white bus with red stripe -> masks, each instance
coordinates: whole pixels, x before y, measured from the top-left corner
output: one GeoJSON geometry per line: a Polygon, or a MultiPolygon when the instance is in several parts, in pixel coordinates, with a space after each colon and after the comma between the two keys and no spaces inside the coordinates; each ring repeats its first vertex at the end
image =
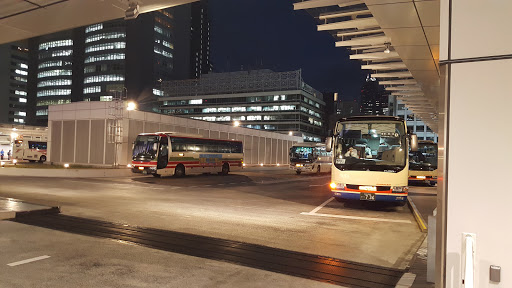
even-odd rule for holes
{"type": "Polygon", "coordinates": [[[46,162],[47,158],[47,137],[35,136],[20,136],[14,140],[13,147],[12,159],[21,160],[27,160],[31,162],[39,161],[40,162],[46,162]]]}
{"type": "Polygon", "coordinates": [[[158,132],[156,133],[144,133],[137,136],[133,146],[132,161],[131,166],[134,173],[150,174],[154,176],[170,176],[172,175],[180,177],[188,174],[217,173],[227,174],[231,171],[242,169],[243,161],[243,149],[242,142],[238,141],[200,138],[196,135],[189,135],[170,132],[158,132]]]}
{"type": "Polygon", "coordinates": [[[412,150],[417,150],[417,140],[416,135],[408,136],[404,119],[398,117],[382,116],[362,116],[356,117],[344,118],[337,122],[333,136],[327,139],[327,149],[332,148],[333,152],[333,157],[330,188],[336,200],[343,202],[351,200],[360,201],[373,201],[394,202],[402,205],[406,203],[408,195],[408,168],[409,164],[408,149],[410,140],[412,150]]]}

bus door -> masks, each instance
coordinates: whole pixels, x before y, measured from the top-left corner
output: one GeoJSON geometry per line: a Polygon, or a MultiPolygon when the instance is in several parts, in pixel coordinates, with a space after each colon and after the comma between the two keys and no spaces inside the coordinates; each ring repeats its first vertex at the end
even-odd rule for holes
{"type": "Polygon", "coordinates": [[[168,137],[162,136],[160,139],[159,145],[159,149],[157,161],[157,169],[162,169],[166,168],[168,163],[169,157],[168,141],[168,137]]]}

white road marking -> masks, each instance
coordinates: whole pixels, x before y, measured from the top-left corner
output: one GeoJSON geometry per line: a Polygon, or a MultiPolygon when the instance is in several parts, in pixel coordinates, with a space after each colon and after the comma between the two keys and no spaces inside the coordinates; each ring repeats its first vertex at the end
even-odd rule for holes
{"type": "Polygon", "coordinates": [[[395,287],[396,288],[407,288],[411,287],[414,282],[415,278],[416,278],[416,274],[409,273],[405,273],[401,278],[395,287]]]}
{"type": "Polygon", "coordinates": [[[43,255],[45,256],[41,256],[28,259],[20,261],[7,264],[8,266],[12,266],[11,267],[20,265],[30,263],[36,261],[43,260],[51,257],[47,255],[43,255]]]}
{"type": "Polygon", "coordinates": [[[322,217],[341,218],[345,219],[362,220],[368,221],[383,222],[404,223],[411,223],[411,221],[409,220],[399,220],[391,219],[379,218],[363,217],[355,216],[341,215],[327,214],[308,212],[302,212],[301,215],[316,216],[322,217]]]}
{"type": "Polygon", "coordinates": [[[320,205],[308,213],[312,214],[316,213],[318,211],[326,205],[333,200],[334,200],[334,197],[332,197],[330,198],[320,205]]]}

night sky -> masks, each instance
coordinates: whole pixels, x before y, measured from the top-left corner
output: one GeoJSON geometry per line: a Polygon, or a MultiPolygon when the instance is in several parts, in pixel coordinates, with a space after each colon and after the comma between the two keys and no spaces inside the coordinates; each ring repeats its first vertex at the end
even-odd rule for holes
{"type": "Polygon", "coordinates": [[[293,11],[293,0],[209,0],[211,25],[211,58],[215,72],[223,72],[265,68],[280,71],[302,69],[304,81],[321,92],[341,92],[344,99],[359,99],[360,89],[366,75],[360,68],[360,62],[355,60],[349,60],[349,52],[344,48],[336,48],[332,37],[328,32],[317,32],[315,20],[304,11],[293,11]]]}

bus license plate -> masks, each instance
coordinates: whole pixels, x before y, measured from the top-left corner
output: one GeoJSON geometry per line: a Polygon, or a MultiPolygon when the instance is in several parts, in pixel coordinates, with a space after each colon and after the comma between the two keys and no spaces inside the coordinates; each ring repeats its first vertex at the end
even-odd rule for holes
{"type": "Polygon", "coordinates": [[[375,201],[375,194],[373,193],[360,193],[360,200],[373,201],[375,201]]]}

